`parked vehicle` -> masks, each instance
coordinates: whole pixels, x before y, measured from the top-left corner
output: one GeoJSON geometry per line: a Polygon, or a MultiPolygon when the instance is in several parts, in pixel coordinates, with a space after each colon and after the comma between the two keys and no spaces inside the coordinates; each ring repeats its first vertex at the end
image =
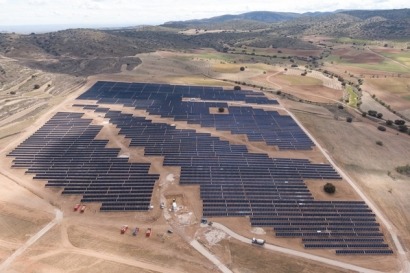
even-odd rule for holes
{"type": "Polygon", "coordinates": [[[148,228],[145,235],[147,236],[145,237],[150,237],[152,232],[152,229],[150,228],[148,228]]]}
{"type": "Polygon", "coordinates": [[[138,232],[139,232],[139,228],[137,227],[136,227],[133,232],[132,234],[133,236],[137,236],[138,232]]]}
{"type": "Polygon", "coordinates": [[[84,205],[82,205],[80,211],[80,213],[84,213],[86,208],[86,206],[84,205]]]}
{"type": "Polygon", "coordinates": [[[128,225],[123,225],[121,229],[121,234],[123,234],[127,231],[128,227],[128,225]]]}
{"type": "Polygon", "coordinates": [[[80,209],[81,204],[76,204],[74,207],[74,211],[78,211],[79,207],[80,209]]]}
{"type": "Polygon", "coordinates": [[[260,245],[264,245],[265,244],[265,240],[261,239],[252,238],[252,243],[255,244],[260,245]]]}

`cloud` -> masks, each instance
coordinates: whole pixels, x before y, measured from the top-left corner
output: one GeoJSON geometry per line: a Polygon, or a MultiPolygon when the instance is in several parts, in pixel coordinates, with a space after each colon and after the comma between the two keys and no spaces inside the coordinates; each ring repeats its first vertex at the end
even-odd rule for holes
{"type": "Polygon", "coordinates": [[[151,0],[145,1],[123,0],[0,0],[1,7],[0,12],[0,25],[59,24],[103,24],[107,25],[158,24],[168,21],[206,18],[226,14],[236,14],[251,11],[259,11],[263,10],[272,11],[302,12],[323,11],[333,11],[339,9],[388,9],[409,7],[408,0],[346,0],[342,1],[330,0],[325,1],[319,0],[302,1],[298,0],[275,1],[259,0],[248,1],[220,0],[151,0]]]}

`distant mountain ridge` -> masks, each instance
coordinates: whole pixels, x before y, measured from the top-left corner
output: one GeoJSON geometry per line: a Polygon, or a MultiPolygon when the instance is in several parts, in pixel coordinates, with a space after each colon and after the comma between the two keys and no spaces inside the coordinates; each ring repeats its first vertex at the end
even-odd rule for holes
{"type": "Polygon", "coordinates": [[[256,11],[235,15],[228,14],[209,18],[183,21],[176,21],[164,22],[164,26],[180,25],[187,24],[185,25],[198,24],[198,25],[205,24],[222,23],[235,20],[248,20],[266,23],[274,23],[283,21],[287,21],[303,17],[313,17],[334,14],[346,14],[364,20],[373,17],[382,17],[389,20],[393,20],[410,19],[410,9],[394,9],[392,10],[339,10],[332,12],[312,12],[300,13],[284,12],[262,11],[256,11]]]}
{"type": "Polygon", "coordinates": [[[287,35],[302,35],[306,34],[310,35],[315,34],[319,35],[340,36],[371,39],[405,39],[410,38],[410,9],[394,9],[392,10],[340,10],[332,12],[318,12],[294,13],[263,11],[250,12],[237,15],[225,15],[204,19],[184,21],[176,21],[164,23],[162,26],[181,29],[197,28],[214,29],[237,29],[246,30],[269,29],[287,35]]]}

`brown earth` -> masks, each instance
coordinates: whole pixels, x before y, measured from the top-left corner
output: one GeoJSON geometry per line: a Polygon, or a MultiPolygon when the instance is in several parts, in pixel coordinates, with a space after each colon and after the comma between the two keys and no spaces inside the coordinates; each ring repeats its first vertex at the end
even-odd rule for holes
{"type": "MultiPolygon", "coordinates": [[[[119,131],[94,112],[72,107],[75,98],[98,80],[165,82],[168,77],[188,78],[201,73],[191,69],[192,63],[176,62],[166,54],[146,54],[141,56],[143,64],[132,71],[125,71],[117,75],[100,75],[89,78],[87,84],[65,98],[64,102],[57,103],[18,134],[1,139],[0,160],[2,174],[8,176],[0,180],[0,185],[9,189],[0,197],[5,203],[1,207],[4,231],[0,232],[0,258],[4,260],[23,242],[26,234],[35,232],[52,218],[53,206],[59,207],[64,213],[63,223],[56,226],[30,248],[11,265],[14,272],[64,272],[71,269],[80,272],[98,272],[103,269],[117,268],[122,272],[216,272],[215,266],[189,246],[187,241],[195,237],[202,212],[198,186],[183,187],[178,184],[179,168],[164,168],[160,157],[143,157],[142,149],[128,149],[129,140],[117,135],[119,131]],[[85,112],[85,116],[93,119],[95,124],[103,124],[104,128],[97,138],[110,139],[109,147],[121,147],[121,154],[129,156],[131,162],[150,162],[152,166],[150,172],[160,174],[160,178],[155,187],[152,202],[154,209],[144,213],[99,213],[99,204],[90,204],[84,214],[73,212],[73,205],[80,201],[80,196],[62,197],[59,193],[61,189],[44,189],[44,182],[33,182],[31,176],[25,174],[24,170],[10,169],[12,159],[4,156],[42,125],[57,111],[72,111],[85,112]],[[176,213],[168,213],[170,203],[175,197],[181,209],[176,213]],[[153,235],[150,239],[142,236],[147,227],[153,227],[153,235]],[[126,234],[120,235],[119,229],[125,223],[131,228],[126,234]],[[140,234],[134,238],[130,233],[135,226],[141,227],[140,234]],[[162,211],[158,205],[163,199],[167,207],[162,211]],[[166,232],[171,228],[175,231],[171,235],[166,232]],[[170,174],[175,181],[169,180],[170,174]],[[11,229],[18,225],[19,229],[11,229]]],[[[409,230],[410,220],[406,212],[410,198],[408,178],[401,177],[392,170],[397,165],[405,165],[408,159],[403,152],[403,147],[409,147],[409,138],[389,131],[382,133],[368,122],[355,122],[351,124],[335,120],[330,112],[320,107],[283,100],[283,104],[294,112],[311,133],[320,141],[338,163],[354,178],[356,182],[395,225],[400,232],[400,239],[410,248],[409,230]],[[374,144],[376,140],[382,140],[385,145],[381,147],[374,144]],[[387,175],[388,170],[392,172],[392,176],[387,175]]],[[[291,257],[254,249],[250,246],[245,246],[233,241],[222,241],[215,252],[235,272],[264,272],[273,266],[277,272],[301,271],[312,272],[344,272],[312,262],[300,261],[291,257]]],[[[200,132],[207,132],[236,144],[245,144],[251,152],[266,152],[273,157],[285,157],[308,158],[315,162],[326,163],[325,157],[316,149],[307,152],[277,151],[276,147],[268,147],[263,143],[249,143],[245,137],[159,117],[149,116],[155,122],[165,122],[174,124],[179,128],[192,128],[200,132]]],[[[336,257],[333,251],[315,250],[311,253],[363,266],[393,272],[397,270],[396,256],[336,257]]],[[[248,237],[254,236],[248,218],[214,218],[239,233],[248,237]]],[[[274,238],[272,230],[262,237],[275,244],[304,251],[299,239],[274,238]]],[[[358,200],[357,195],[345,181],[337,181],[336,200],[358,200]]],[[[323,194],[321,186],[325,181],[307,181],[307,185],[314,196],[320,200],[328,200],[329,196],[323,194]]],[[[144,116],[148,113],[115,105],[109,108],[144,116]]],[[[306,98],[314,99],[312,93],[307,93],[306,98]]],[[[300,87],[300,96],[303,89],[309,87],[300,87]]]]}

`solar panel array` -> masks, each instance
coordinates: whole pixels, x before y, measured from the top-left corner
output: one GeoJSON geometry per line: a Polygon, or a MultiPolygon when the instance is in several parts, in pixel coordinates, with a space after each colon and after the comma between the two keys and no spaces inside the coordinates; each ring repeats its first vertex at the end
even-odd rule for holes
{"type": "Polygon", "coordinates": [[[270,100],[261,92],[238,90],[227,91],[219,87],[182,86],[163,84],[97,82],[94,86],[80,96],[79,99],[89,99],[96,100],[100,103],[119,104],[146,110],[151,114],[171,118],[180,121],[186,121],[192,124],[199,124],[203,127],[213,127],[218,130],[229,131],[233,134],[247,134],[249,141],[263,141],[267,144],[277,146],[281,149],[302,150],[309,150],[315,145],[290,116],[283,116],[274,111],[267,111],[250,107],[228,106],[227,101],[233,101],[260,104],[277,104],[277,100],[270,100]],[[226,107],[226,114],[210,113],[210,108],[226,107]]]}
{"type": "Polygon", "coordinates": [[[303,180],[307,178],[324,179],[339,179],[339,176],[329,164],[313,164],[308,159],[270,158],[266,154],[249,153],[245,145],[234,145],[205,133],[198,133],[193,130],[179,129],[167,124],[152,122],[143,117],[137,117],[116,111],[108,111],[106,117],[120,129],[120,133],[131,139],[130,147],[144,147],[145,156],[164,156],[164,166],[181,166],[180,185],[199,184],[203,208],[203,216],[212,217],[249,216],[253,226],[273,227],[277,237],[299,237],[306,238],[304,244],[306,248],[360,249],[365,254],[371,254],[374,248],[388,250],[388,245],[384,243],[383,237],[375,216],[363,201],[315,201],[303,180]],[[332,238],[336,241],[326,241],[332,238]]]}
{"type": "MultiPolygon", "coordinates": [[[[259,104],[276,104],[276,101],[267,99],[263,94],[246,91],[226,91],[216,88],[164,85],[160,84],[99,82],[78,98],[98,101],[99,105],[87,104],[75,104],[75,106],[101,113],[120,129],[120,133],[131,139],[130,147],[143,147],[145,156],[164,156],[163,166],[180,166],[180,184],[185,185],[199,184],[204,216],[211,217],[248,216],[253,226],[272,227],[277,237],[302,238],[302,242],[307,249],[335,249],[337,254],[391,254],[375,217],[370,208],[362,201],[315,201],[303,179],[341,179],[333,167],[327,164],[315,164],[306,159],[272,158],[263,153],[250,153],[245,145],[235,145],[206,133],[199,133],[194,130],[180,129],[165,123],[155,123],[145,118],[110,110],[100,104],[119,104],[145,110],[149,113],[231,132],[235,134],[246,134],[250,140],[263,141],[270,145],[276,145],[282,149],[310,149],[314,144],[289,116],[280,116],[276,111],[266,111],[246,106],[228,106],[226,101],[241,101],[259,104]],[[210,114],[210,107],[225,107],[228,113],[220,114],[210,114]]],[[[101,128],[77,113],[59,113],[9,155],[16,156],[13,166],[27,168],[27,172],[36,174],[35,179],[48,179],[47,186],[64,186],[63,194],[82,194],[84,202],[103,202],[101,210],[147,210],[155,181],[159,175],[148,174],[149,163],[128,163],[128,158],[118,158],[119,149],[105,148],[107,140],[94,140],[101,128]]]]}
{"type": "Polygon", "coordinates": [[[14,156],[13,168],[28,168],[27,173],[35,174],[34,179],[48,180],[47,187],[64,187],[63,194],[83,195],[82,202],[102,202],[101,211],[108,211],[112,210],[119,211],[125,210],[142,211],[148,210],[155,181],[159,178],[159,174],[148,174],[150,163],[128,163],[128,158],[118,158],[119,148],[104,148],[109,140],[98,140],[94,139],[103,127],[98,125],[91,125],[91,119],[84,119],[82,113],[75,113],[59,112],[34,134],[18,146],[9,156],[14,156]]]}

